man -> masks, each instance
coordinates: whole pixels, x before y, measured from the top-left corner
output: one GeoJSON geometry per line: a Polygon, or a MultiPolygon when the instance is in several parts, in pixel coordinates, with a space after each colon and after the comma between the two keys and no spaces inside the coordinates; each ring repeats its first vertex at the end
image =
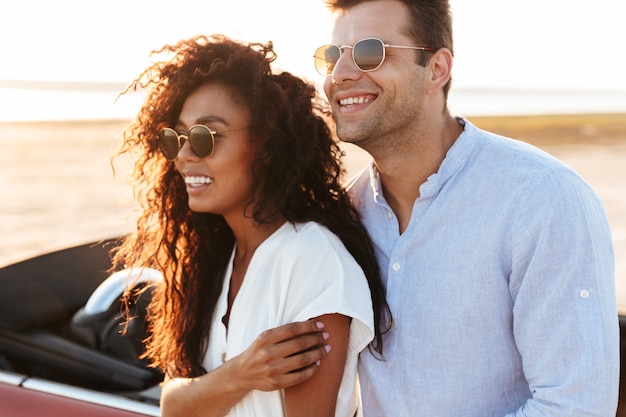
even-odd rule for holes
{"type": "Polygon", "coordinates": [[[526,144],[481,131],[464,119],[451,117],[446,105],[453,59],[451,19],[448,0],[415,1],[403,0],[328,0],[335,17],[331,44],[316,51],[316,67],[326,78],[324,88],[331,105],[339,139],[356,144],[373,155],[373,164],[349,184],[354,200],[375,243],[393,317],[393,328],[386,334],[383,360],[363,350],[359,367],[364,416],[472,416],[614,416],[617,403],[619,371],[619,341],[614,282],[614,259],[610,231],[602,203],[587,184],[572,170],[546,154],[526,144]]]}
{"type": "MultiPolygon", "coordinates": [[[[534,147],[477,129],[468,120],[452,117],[446,107],[453,58],[451,19],[448,0],[327,0],[335,16],[332,43],[316,50],[316,68],[326,77],[325,90],[331,104],[340,140],[356,144],[373,155],[373,164],[350,183],[351,193],[376,247],[376,254],[385,282],[394,327],[385,335],[383,359],[364,349],[360,356],[360,378],[364,417],[615,416],[619,378],[619,342],[614,279],[614,258],[610,231],[602,203],[588,185],[568,167],[534,147]]],[[[267,364],[264,378],[271,390],[293,385],[313,376],[333,341],[332,335],[319,333],[315,322],[292,323],[261,334],[258,359],[267,364]]]]}

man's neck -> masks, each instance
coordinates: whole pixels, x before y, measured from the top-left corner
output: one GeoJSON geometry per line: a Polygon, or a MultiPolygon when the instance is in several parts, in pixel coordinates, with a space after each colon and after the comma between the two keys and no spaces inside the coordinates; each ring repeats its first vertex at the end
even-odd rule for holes
{"type": "Polygon", "coordinates": [[[400,235],[408,226],[415,201],[420,197],[420,187],[432,175],[437,173],[448,151],[462,132],[463,128],[456,119],[450,117],[429,135],[416,135],[416,140],[411,143],[409,149],[398,149],[385,155],[373,155],[374,160],[381,177],[381,181],[385,198],[398,218],[400,235]]]}

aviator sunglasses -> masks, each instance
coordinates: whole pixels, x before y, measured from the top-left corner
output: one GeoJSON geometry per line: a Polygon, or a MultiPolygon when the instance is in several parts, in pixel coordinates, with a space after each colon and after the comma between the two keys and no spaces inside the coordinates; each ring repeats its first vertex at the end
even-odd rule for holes
{"type": "MultiPolygon", "coordinates": [[[[158,146],[165,158],[171,161],[176,159],[180,150],[186,141],[188,141],[191,149],[196,156],[200,158],[208,157],[212,154],[215,144],[215,136],[220,135],[215,131],[203,125],[194,125],[189,129],[188,134],[179,134],[174,129],[168,128],[164,128],[159,132],[158,139],[158,146]]],[[[247,128],[238,128],[220,132],[227,132],[246,129],[247,128]]]]}
{"type": "Polygon", "coordinates": [[[386,54],[385,52],[386,48],[392,48],[411,49],[425,51],[433,51],[435,49],[428,47],[405,46],[386,44],[381,39],[375,38],[368,38],[357,41],[353,46],[340,46],[332,44],[319,47],[314,54],[315,66],[317,71],[323,76],[331,76],[336,64],[346,48],[352,48],[352,58],[354,63],[359,70],[363,72],[369,72],[377,70],[384,62],[386,54]]]}

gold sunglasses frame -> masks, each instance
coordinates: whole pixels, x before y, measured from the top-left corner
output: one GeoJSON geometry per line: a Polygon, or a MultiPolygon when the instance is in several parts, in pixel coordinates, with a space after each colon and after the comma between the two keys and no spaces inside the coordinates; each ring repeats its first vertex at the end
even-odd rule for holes
{"type": "Polygon", "coordinates": [[[337,63],[343,54],[345,49],[352,49],[353,51],[351,55],[353,63],[358,70],[365,73],[374,71],[380,68],[384,62],[386,57],[386,48],[410,49],[433,52],[435,49],[430,47],[420,46],[409,46],[389,44],[378,38],[372,37],[357,40],[352,46],[346,45],[341,46],[334,44],[328,44],[318,47],[314,55],[316,71],[321,75],[326,77],[331,76],[337,63]],[[380,61],[376,67],[371,69],[362,69],[359,65],[354,55],[354,49],[359,43],[371,40],[378,41],[382,47],[382,56],[380,61]],[[328,48],[333,46],[339,50],[339,56],[336,61],[332,64],[332,69],[329,70],[327,64],[326,71],[322,72],[317,64],[318,60],[328,63],[331,62],[317,55],[321,55],[320,51],[324,48],[328,48]]]}

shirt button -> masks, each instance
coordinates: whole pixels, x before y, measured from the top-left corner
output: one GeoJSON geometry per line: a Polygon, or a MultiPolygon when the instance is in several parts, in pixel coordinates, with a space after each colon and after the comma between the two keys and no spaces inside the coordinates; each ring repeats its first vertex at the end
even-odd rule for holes
{"type": "Polygon", "coordinates": [[[400,269],[400,265],[399,263],[395,263],[392,265],[392,269],[395,271],[401,270],[400,269]]]}
{"type": "Polygon", "coordinates": [[[393,213],[391,211],[387,211],[387,216],[390,221],[393,217],[393,213]]]}
{"type": "Polygon", "coordinates": [[[589,298],[590,294],[591,293],[587,290],[581,290],[579,294],[579,296],[583,299],[585,299],[589,298]]]}

